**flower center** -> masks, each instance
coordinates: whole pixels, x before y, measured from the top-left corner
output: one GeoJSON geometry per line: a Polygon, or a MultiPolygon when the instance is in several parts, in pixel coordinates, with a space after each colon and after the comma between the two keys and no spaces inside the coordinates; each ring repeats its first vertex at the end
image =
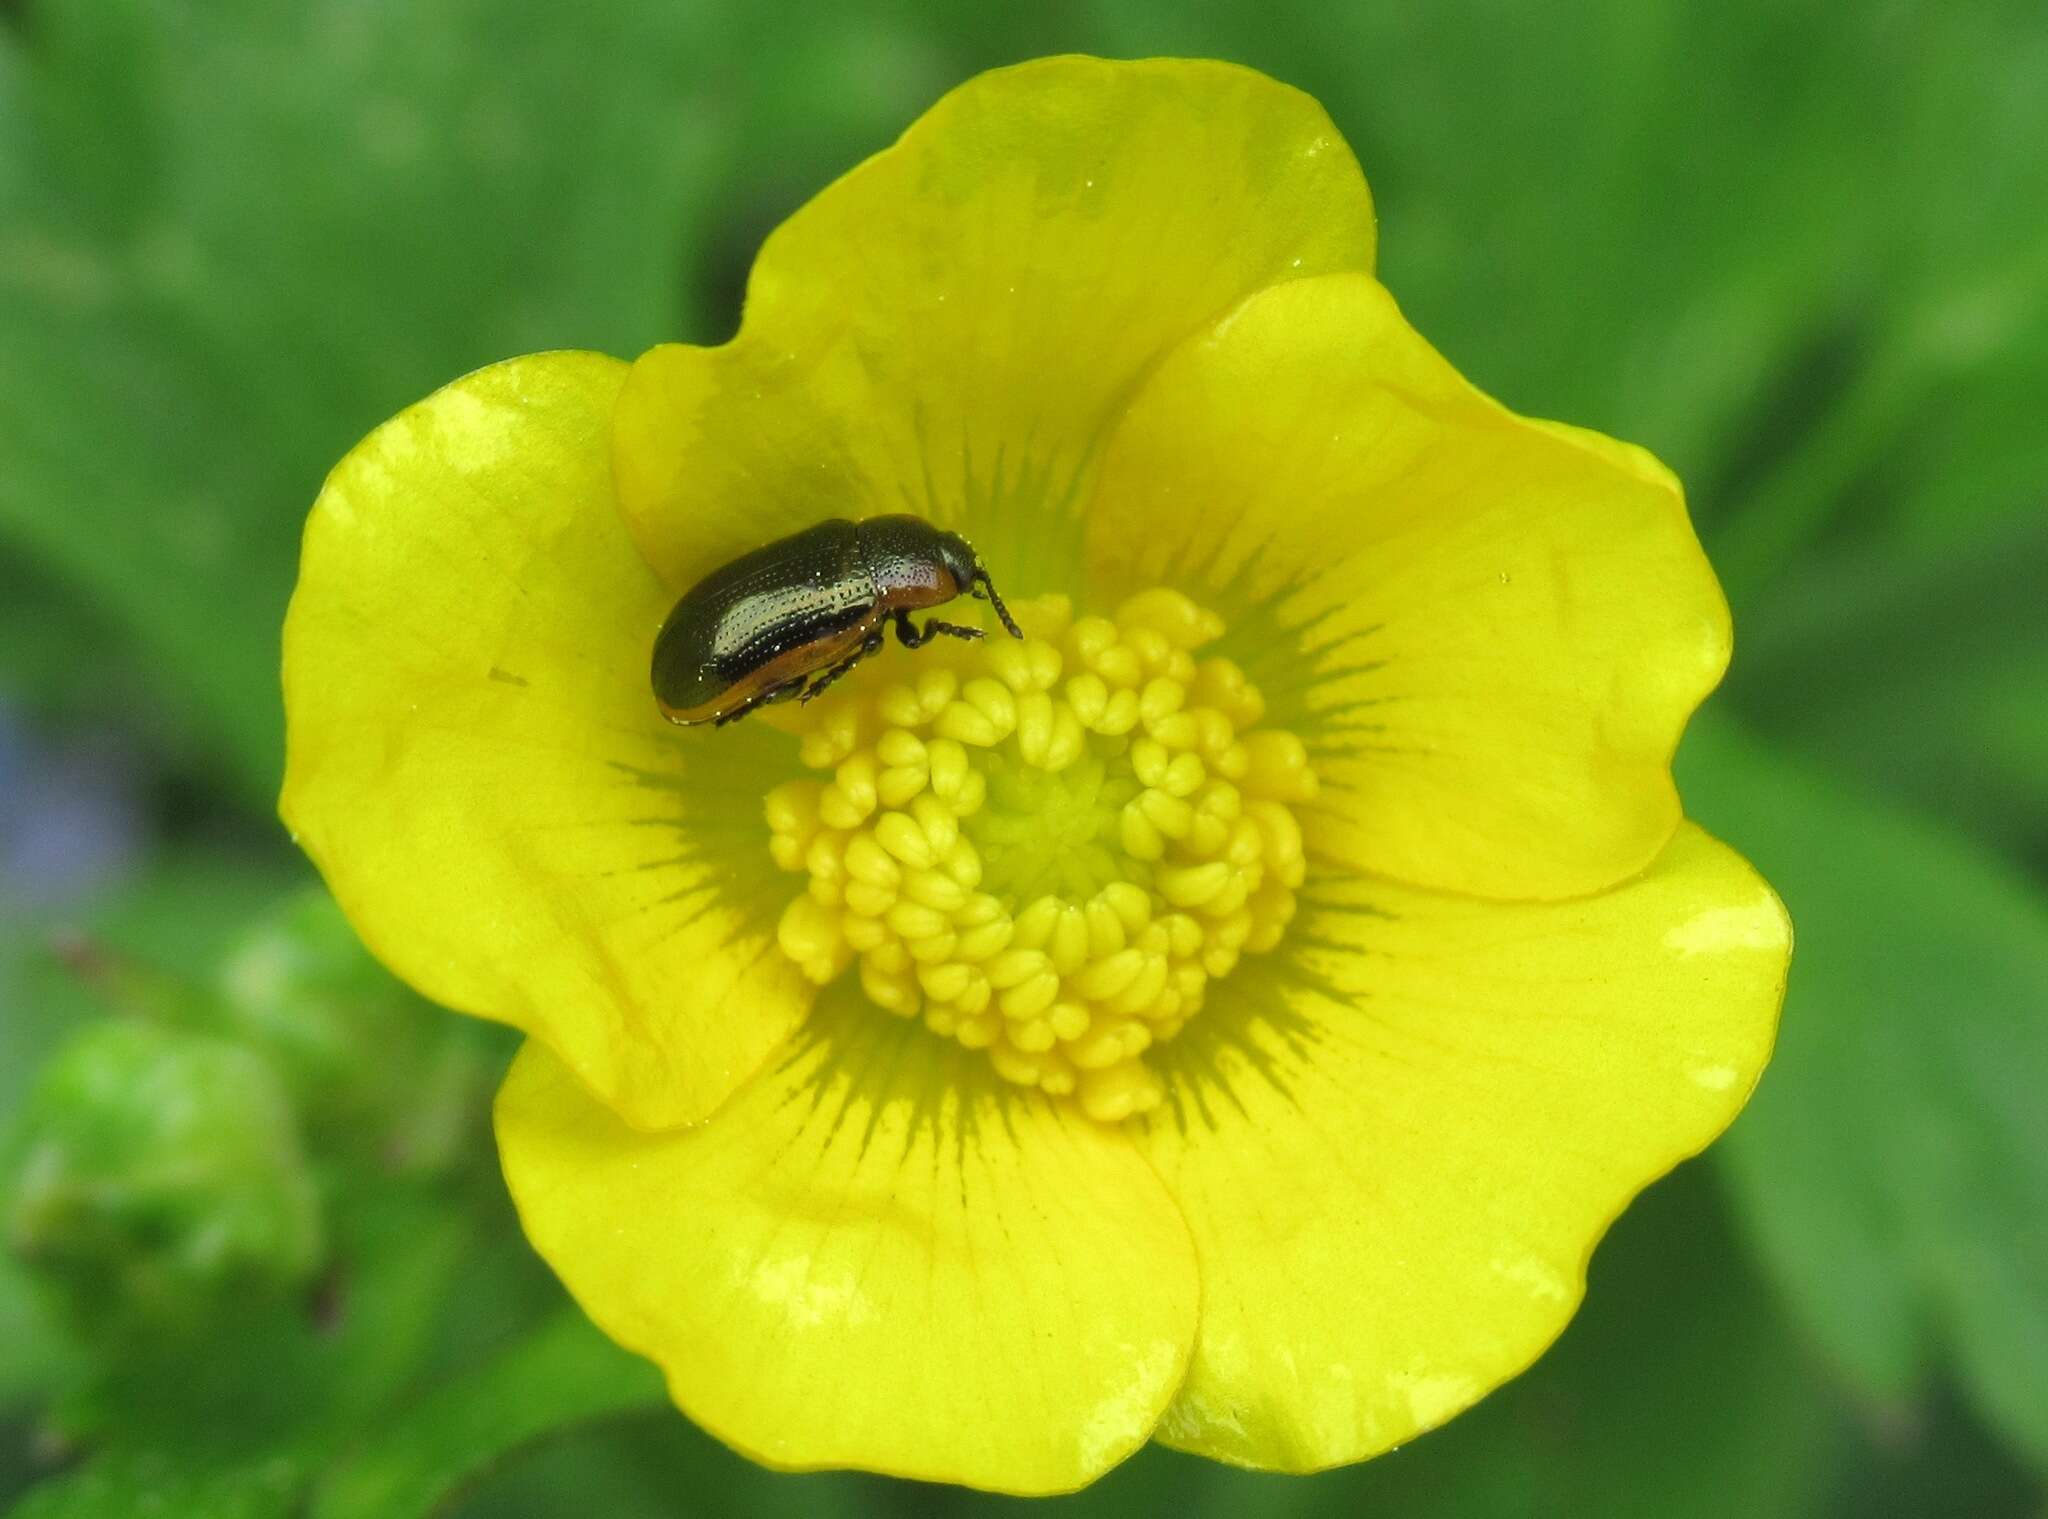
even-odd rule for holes
{"type": "Polygon", "coordinates": [[[1144,1052],[1177,1034],[1243,954],[1271,950],[1292,917],[1304,867],[1301,833],[1290,806],[1316,795],[1304,745],[1289,731],[1259,727],[1265,702],[1232,661],[1194,653],[1223,631],[1219,618],[1163,588],[1130,599],[1113,618],[1073,618],[1063,597],[1015,607],[1027,640],[940,641],[905,659],[878,659],[794,717],[804,765],[830,777],[781,785],[766,798],[773,859],[810,879],[779,920],[780,948],[820,985],[854,967],[874,1004],[987,1055],[1003,1078],[1077,1100],[1089,1116],[1112,1123],[1155,1106],[1163,1093],[1144,1052]]]}

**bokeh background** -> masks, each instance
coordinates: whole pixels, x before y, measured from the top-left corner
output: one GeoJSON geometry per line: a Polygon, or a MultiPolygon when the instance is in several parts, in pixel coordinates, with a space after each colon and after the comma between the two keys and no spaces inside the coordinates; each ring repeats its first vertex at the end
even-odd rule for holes
{"type": "Polygon", "coordinates": [[[1737,664],[1680,758],[1689,810],[1753,857],[1790,903],[1800,939],[1779,1054],[1751,1108],[1719,1147],[1648,1192],[1599,1250],[1586,1309],[1547,1360],[1453,1425],[1371,1465],[1301,1481],[1251,1476],[1152,1450],[1053,1512],[1078,1515],[2042,1515],[2048,1438],[2048,18],[2038,0],[1336,4],[1321,0],[759,5],[730,0],[6,0],[0,18],[0,1121],[0,1493],[27,1515],[402,1519],[417,1515],[967,1515],[1022,1505],[860,1476],[779,1477],[748,1466],[665,1410],[654,1377],[588,1331],[520,1242],[496,1180],[483,1117],[507,1039],[422,1006],[364,959],[272,817],[281,751],[276,645],[303,516],[328,465],[373,424],[457,374],[515,352],[725,337],[753,248],[777,220],[974,70],[1046,52],[1213,55],[1256,65],[1319,96],[1357,150],[1380,201],[1384,277],[1423,333],[1507,404],[1646,443],[1679,471],[1737,613],[1737,664]]]}

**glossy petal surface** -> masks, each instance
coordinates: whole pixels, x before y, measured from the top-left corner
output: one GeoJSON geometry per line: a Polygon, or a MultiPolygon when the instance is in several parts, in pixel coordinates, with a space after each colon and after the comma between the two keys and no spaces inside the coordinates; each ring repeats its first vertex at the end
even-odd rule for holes
{"type": "Polygon", "coordinates": [[[1127,1136],[1062,1105],[1000,1085],[976,1058],[845,995],[828,995],[790,1055],[737,1094],[710,1125],[665,1135],[641,1135],[618,1123],[534,1045],[516,1063],[497,1105],[500,1153],[529,1237],[607,1334],[662,1364],[679,1406],[723,1439],[769,1465],[807,1468],[847,1465],[1016,1492],[1066,1491],[1090,1480],[1145,1442],[1180,1380],[1194,1331],[1197,1285],[1188,1235],[1170,1200],[1127,1136]]]}
{"type": "Polygon", "coordinates": [[[1290,965],[1243,968],[1167,1055],[1172,1096],[1141,1137],[1189,1222],[1202,1268],[1202,1320],[1188,1380],[1159,1432],[1165,1442],[1230,1462],[1309,1471],[1374,1455],[1440,1423],[1528,1364],[1565,1325],[1580,1298],[1590,1249],[1635,1191],[1716,1136],[1742,1106],[1769,1053],[1789,954],[1789,927],[1777,899],[1733,852],[1688,825],[1643,878],[1596,898],[1557,904],[1484,904],[1365,881],[1311,884],[1290,965]]]}
{"type": "Polygon", "coordinates": [[[1554,898],[1598,890],[1642,870],[1665,844],[1681,815],[1668,764],[1685,720],[1724,670],[1730,644],[1726,606],[1691,529],[1675,481],[1643,451],[1573,428],[1518,419],[1470,387],[1407,325],[1382,287],[1364,276],[1334,276],[1270,289],[1163,361],[1112,441],[1089,522],[1090,566],[1107,592],[1166,581],[1218,606],[1232,627],[1233,652],[1274,700],[1276,720],[1306,737],[1325,793],[1305,832],[1320,859],[1433,887],[1510,898],[1554,898]]]}
{"type": "Polygon", "coordinates": [[[506,362],[458,381],[374,432],[335,469],[312,512],[284,642],[289,757],[281,810],[363,938],[390,967],[440,1003],[525,1028],[630,1120],[649,1126],[701,1118],[788,1036],[809,1003],[808,985],[772,948],[774,898],[756,889],[773,871],[732,835],[758,816],[759,796],[763,734],[736,734],[712,756],[699,736],[662,724],[648,692],[648,649],[669,598],[624,532],[611,487],[606,424],[626,366],[594,354],[553,354],[506,362]]]}
{"type": "Polygon", "coordinates": [[[1372,207],[1356,162],[1320,107],[1305,94],[1225,63],[1055,58],[983,74],[946,96],[899,141],[815,197],[767,241],[753,270],[742,334],[725,348],[658,347],[637,362],[618,415],[618,475],[623,503],[650,560],[679,588],[740,550],[825,517],[915,511],[967,532],[1010,590],[1072,589],[1081,501],[1106,429],[1149,364],[1253,292],[1281,279],[1373,266],[1372,207]]]}

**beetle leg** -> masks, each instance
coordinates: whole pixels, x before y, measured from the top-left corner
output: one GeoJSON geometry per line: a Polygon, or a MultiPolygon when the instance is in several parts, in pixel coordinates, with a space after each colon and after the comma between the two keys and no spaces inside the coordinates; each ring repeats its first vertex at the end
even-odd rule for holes
{"type": "Polygon", "coordinates": [[[883,630],[879,626],[867,636],[856,650],[845,659],[816,676],[802,692],[799,701],[807,703],[821,693],[831,684],[853,669],[863,658],[880,650],[883,643],[883,630]]]}
{"type": "Polygon", "coordinates": [[[907,612],[899,611],[894,614],[896,631],[900,642],[907,648],[916,649],[933,638],[942,634],[970,640],[983,637],[982,630],[948,623],[934,619],[928,619],[921,629],[911,623],[907,612]]]}
{"type": "Polygon", "coordinates": [[[803,686],[803,680],[799,678],[771,686],[749,698],[739,706],[715,719],[714,726],[722,726],[736,721],[761,706],[786,701],[798,696],[803,686]]]}

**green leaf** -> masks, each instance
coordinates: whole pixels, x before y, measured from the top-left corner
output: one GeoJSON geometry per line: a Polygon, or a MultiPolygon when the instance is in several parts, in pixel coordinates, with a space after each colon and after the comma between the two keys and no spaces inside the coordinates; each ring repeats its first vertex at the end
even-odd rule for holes
{"type": "Polygon", "coordinates": [[[496,1358],[437,1387],[360,1446],[320,1483],[311,1511],[315,1519],[405,1519],[430,1513],[464,1484],[526,1442],[577,1423],[667,1403],[661,1380],[654,1367],[609,1343],[578,1311],[566,1308],[496,1358]]]}
{"type": "Polygon", "coordinates": [[[1778,1054],[1748,1110],[1716,1152],[1761,1254],[1809,1330],[1869,1397],[1898,1400],[1915,1394],[1936,1362],[1949,1363],[1985,1416],[2042,1464],[2048,1457],[2048,1158],[2048,905],[2020,876],[1929,821],[1866,796],[1824,771],[1795,762],[1721,721],[1705,719],[1688,739],[1679,767],[1690,811],[1756,862],[1789,904],[1797,940],[1778,1054]]]}
{"type": "Polygon", "coordinates": [[[1741,624],[1729,695],[1762,733],[1875,782],[2015,853],[2048,842],[2048,599],[2048,512],[1978,519],[1945,542],[1903,552],[1887,541],[1842,552],[1802,573],[1799,594],[1760,608],[1741,624]]]}
{"type": "Polygon", "coordinates": [[[289,1454],[269,1453],[254,1457],[221,1458],[218,1454],[136,1449],[98,1456],[79,1470],[41,1484],[10,1512],[9,1519],[136,1519],[157,1514],[167,1519],[291,1519],[305,1475],[300,1462],[289,1454]]]}

